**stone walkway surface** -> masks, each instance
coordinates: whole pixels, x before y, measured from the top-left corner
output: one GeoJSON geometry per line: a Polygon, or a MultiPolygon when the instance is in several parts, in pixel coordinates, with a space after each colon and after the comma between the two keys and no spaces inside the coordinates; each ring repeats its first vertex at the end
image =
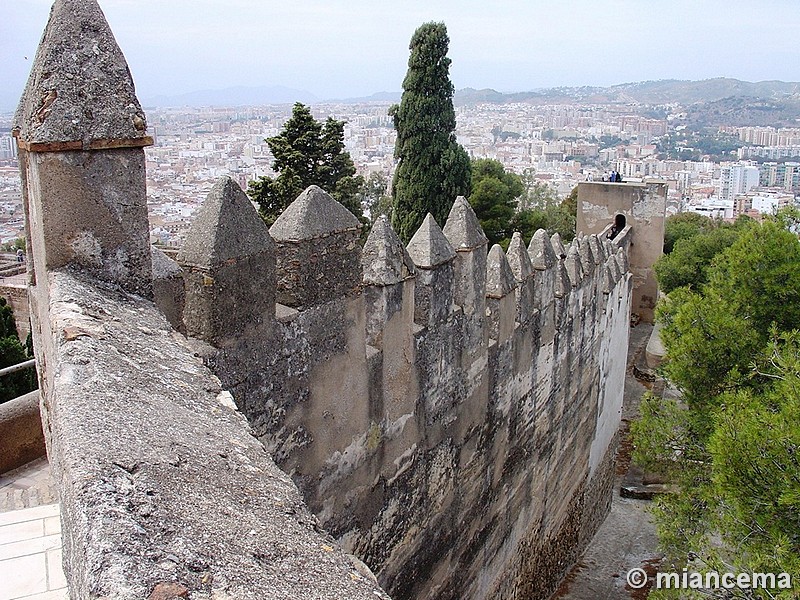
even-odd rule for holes
{"type": "Polygon", "coordinates": [[[0,600],[70,600],[62,567],[61,534],[59,505],[55,503],[51,473],[46,459],[40,459],[0,477],[0,600]]]}

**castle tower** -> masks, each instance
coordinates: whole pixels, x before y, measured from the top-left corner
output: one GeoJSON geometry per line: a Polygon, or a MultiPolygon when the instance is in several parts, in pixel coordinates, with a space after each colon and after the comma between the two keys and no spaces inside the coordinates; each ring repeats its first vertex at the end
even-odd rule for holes
{"type": "Polygon", "coordinates": [[[150,244],[147,214],[144,147],[152,144],[152,138],[146,135],[146,118],[137,99],[127,63],[96,0],[57,0],[53,7],[14,121],[14,134],[17,139],[28,227],[42,228],[32,236],[30,231],[33,283],[47,271],[72,266],[138,294],[152,297],[150,244]]]}
{"type": "Polygon", "coordinates": [[[663,253],[663,245],[667,189],[667,183],[662,181],[649,181],[644,183],[581,182],[578,186],[578,208],[576,229],[579,235],[597,234],[602,238],[608,233],[612,224],[616,224],[617,236],[624,235],[630,237],[627,242],[629,259],[634,282],[632,312],[639,314],[644,321],[652,323],[658,292],[657,284],[652,266],[663,253]]]}

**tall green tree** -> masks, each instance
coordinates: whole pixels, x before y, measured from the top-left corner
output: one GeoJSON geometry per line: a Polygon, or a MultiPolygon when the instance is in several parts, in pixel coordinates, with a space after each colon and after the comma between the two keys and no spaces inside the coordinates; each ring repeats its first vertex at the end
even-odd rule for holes
{"type": "MultiPolygon", "coordinates": [[[[655,513],[661,543],[672,569],[706,570],[800,574],[800,461],[797,454],[800,441],[800,267],[800,243],[779,218],[762,223],[745,223],[734,242],[710,260],[704,283],[694,290],[682,287],[670,292],[658,310],[666,356],[664,373],[683,395],[679,401],[649,397],[641,404],[642,419],[633,426],[636,462],[647,468],[667,473],[679,491],[659,499],[655,513]]],[[[791,591],[777,589],[769,594],[737,597],[794,598],[791,591]]],[[[672,257],[691,240],[677,241],[672,257]]],[[[653,597],[671,597],[666,591],[653,597]]]]}
{"type": "Polygon", "coordinates": [[[344,122],[329,117],[324,124],[314,119],[309,108],[301,103],[295,103],[292,114],[279,135],[265,139],[275,159],[273,169],[280,174],[274,178],[266,176],[250,183],[248,195],[259,204],[261,215],[268,225],[272,224],[286,207],[308,186],[317,185],[329,193],[363,222],[363,212],[358,195],[364,183],[362,176],[356,176],[356,170],[352,160],[344,145],[344,122]]]}
{"type": "Polygon", "coordinates": [[[470,195],[470,161],[466,152],[455,140],[456,119],[452,100],[454,88],[449,78],[450,60],[447,56],[449,40],[444,23],[431,23],[421,25],[412,36],[407,74],[403,82],[403,92],[400,104],[389,108],[397,133],[395,152],[398,163],[393,182],[393,226],[402,240],[409,241],[429,211],[441,225],[443,224],[456,197],[470,195]]]}

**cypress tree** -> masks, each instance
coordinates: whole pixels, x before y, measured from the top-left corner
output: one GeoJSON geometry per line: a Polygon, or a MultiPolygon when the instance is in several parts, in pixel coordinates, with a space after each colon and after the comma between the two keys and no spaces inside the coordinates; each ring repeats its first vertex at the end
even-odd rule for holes
{"type": "Polygon", "coordinates": [[[471,174],[469,157],[466,152],[456,141],[454,132],[456,123],[453,99],[454,88],[449,78],[449,68],[451,61],[447,56],[449,41],[444,23],[425,23],[417,29],[411,39],[409,66],[404,82],[401,102],[390,109],[397,134],[395,153],[398,163],[393,182],[393,225],[400,238],[407,242],[419,227],[428,212],[432,214],[438,223],[443,224],[456,197],[469,195],[471,174]]]}

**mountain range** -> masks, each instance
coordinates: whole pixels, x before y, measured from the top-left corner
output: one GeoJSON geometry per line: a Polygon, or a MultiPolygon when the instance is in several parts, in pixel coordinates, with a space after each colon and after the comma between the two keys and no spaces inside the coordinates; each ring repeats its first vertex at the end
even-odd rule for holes
{"type": "MultiPolygon", "coordinates": [[[[502,93],[492,89],[480,89],[466,88],[457,91],[454,98],[455,105],[471,105],[479,103],[506,103],[510,102],[543,103],[594,103],[598,104],[615,103],[631,103],[649,105],[679,104],[686,105],[719,101],[730,98],[749,98],[774,101],[800,98],[800,83],[776,81],[748,82],[730,78],[716,78],[699,81],[665,80],[628,83],[605,87],[558,87],[524,92],[502,93]]],[[[158,96],[144,99],[143,105],[147,107],[184,106],[232,106],[269,104],[334,102],[349,103],[382,102],[399,102],[401,92],[381,92],[365,97],[338,99],[322,99],[307,91],[280,86],[266,86],[256,87],[238,86],[219,90],[203,90],[172,96],[158,96]]]]}

